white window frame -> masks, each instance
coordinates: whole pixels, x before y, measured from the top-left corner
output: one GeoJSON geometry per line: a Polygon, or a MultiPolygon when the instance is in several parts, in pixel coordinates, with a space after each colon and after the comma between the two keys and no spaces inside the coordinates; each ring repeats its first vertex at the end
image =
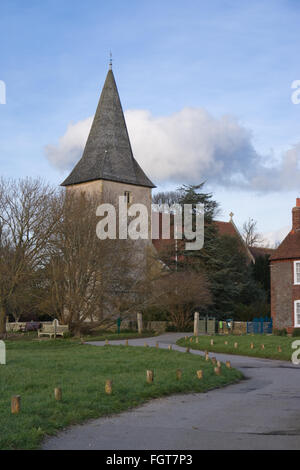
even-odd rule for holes
{"type": "Polygon", "coordinates": [[[294,261],[294,285],[300,285],[300,260],[296,261],[294,261]],[[297,272],[297,266],[299,266],[299,272],[298,274],[297,272]],[[297,277],[297,273],[298,275],[297,277]]]}
{"type": "Polygon", "coordinates": [[[300,300],[296,300],[295,302],[294,300],[294,327],[300,327],[300,304],[300,300]],[[299,318],[299,321],[296,320],[298,320],[299,318]]]}

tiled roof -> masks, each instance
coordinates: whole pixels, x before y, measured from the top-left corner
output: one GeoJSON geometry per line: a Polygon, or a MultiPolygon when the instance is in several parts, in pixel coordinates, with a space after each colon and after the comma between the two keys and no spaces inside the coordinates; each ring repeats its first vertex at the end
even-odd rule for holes
{"type": "Polygon", "coordinates": [[[112,70],[109,70],[106,79],[86,145],[81,159],[74,168],[70,174],[61,185],[66,186],[101,179],[148,187],[156,187],[145,174],[133,156],[127,129],[121,104],[116,84],[112,70]]]}
{"type": "Polygon", "coordinates": [[[291,231],[275,251],[270,259],[272,260],[291,259],[296,259],[294,258],[300,259],[300,230],[291,230],[291,231]]]}

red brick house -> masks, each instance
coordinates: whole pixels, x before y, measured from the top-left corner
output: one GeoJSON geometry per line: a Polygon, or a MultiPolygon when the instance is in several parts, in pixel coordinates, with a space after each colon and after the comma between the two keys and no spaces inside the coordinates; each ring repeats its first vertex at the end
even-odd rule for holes
{"type": "Polygon", "coordinates": [[[297,198],[296,205],[292,211],[292,220],[293,222],[292,229],[271,257],[271,311],[274,327],[278,329],[286,328],[289,333],[295,328],[300,326],[300,198],[297,198]]]}

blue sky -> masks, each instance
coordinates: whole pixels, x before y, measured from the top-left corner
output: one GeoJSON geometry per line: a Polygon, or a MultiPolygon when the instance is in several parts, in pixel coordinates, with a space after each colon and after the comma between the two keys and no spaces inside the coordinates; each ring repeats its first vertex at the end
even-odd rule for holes
{"type": "MultiPolygon", "coordinates": [[[[67,173],[49,162],[45,148],[59,144],[59,139],[66,134],[68,125],[84,121],[93,115],[108,68],[109,50],[113,52],[113,66],[124,110],[143,110],[148,112],[147,126],[151,126],[156,119],[162,118],[170,141],[172,123],[185,122],[181,111],[186,108],[205,111],[210,115],[196,121],[213,124],[215,139],[224,132],[229,132],[222,150],[223,179],[211,170],[201,173],[201,164],[191,168],[191,181],[184,172],[185,183],[207,180],[207,186],[221,204],[225,221],[232,209],[238,226],[250,216],[257,220],[261,232],[277,231],[290,224],[292,207],[300,192],[295,171],[289,173],[288,164],[282,177],[280,163],[283,154],[294,148],[293,161],[297,160],[300,169],[300,106],[291,103],[291,83],[300,77],[299,53],[300,27],[300,2],[285,0],[223,1],[131,0],[125,1],[79,0],[2,0],[0,7],[0,79],[6,82],[8,103],[0,106],[0,153],[1,175],[7,177],[40,176],[58,185],[67,173]],[[233,137],[228,124],[223,128],[219,121],[226,114],[236,120],[235,136],[247,129],[242,145],[235,146],[234,164],[230,163],[231,153],[223,155],[233,137]],[[234,165],[245,179],[251,173],[251,183],[235,185],[231,179],[234,165]],[[255,175],[252,162],[257,158],[262,160],[255,175]],[[264,169],[277,163],[279,168],[269,173],[264,169]],[[264,174],[264,182],[257,183],[258,172],[264,174]]],[[[174,187],[180,179],[180,168],[174,177],[159,179],[158,169],[149,175],[161,189],[174,187]]],[[[135,132],[134,124],[140,116],[137,112],[131,119],[130,134],[135,132]]],[[[183,151],[181,164],[193,165],[183,151]]],[[[189,133],[188,152],[192,152],[193,135],[189,133]]],[[[136,149],[142,146],[143,136],[136,139],[136,149]]],[[[219,145],[216,141],[213,158],[220,163],[216,155],[219,145]]],[[[160,147],[160,160],[165,158],[160,147]]],[[[180,161],[175,159],[174,164],[180,166],[180,161]]],[[[195,134],[195,147],[199,143],[195,134]]],[[[197,124],[192,130],[197,134],[197,124]]]]}

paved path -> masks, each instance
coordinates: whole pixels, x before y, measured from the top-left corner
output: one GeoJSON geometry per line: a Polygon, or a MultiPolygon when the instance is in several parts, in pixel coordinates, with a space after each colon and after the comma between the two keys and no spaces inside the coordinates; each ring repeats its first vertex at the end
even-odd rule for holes
{"type": "MultiPolygon", "coordinates": [[[[232,364],[244,373],[247,379],[237,384],[205,393],[183,394],[155,400],[134,410],[110,417],[93,420],[83,425],[75,426],[44,442],[43,449],[79,449],[134,450],[147,449],[152,450],[187,449],[300,449],[300,366],[294,366],[288,362],[220,354],[213,354],[222,361],[230,358],[232,364]]],[[[144,345],[145,340],[149,345],[155,345],[156,341],[160,341],[160,347],[167,348],[168,344],[175,342],[185,334],[169,333],[156,338],[131,340],[128,344],[137,345],[144,345]]],[[[103,342],[96,342],[91,344],[103,345],[103,342]]],[[[173,349],[184,350],[175,345],[173,349]]],[[[110,343],[121,344],[122,340],[110,343]]],[[[196,354],[203,354],[197,350],[196,354]]]]}

